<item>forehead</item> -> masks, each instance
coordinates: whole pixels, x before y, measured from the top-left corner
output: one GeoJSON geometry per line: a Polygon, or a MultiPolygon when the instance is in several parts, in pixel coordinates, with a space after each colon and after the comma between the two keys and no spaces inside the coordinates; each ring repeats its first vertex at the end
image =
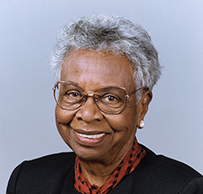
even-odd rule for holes
{"type": "Polygon", "coordinates": [[[125,56],[117,54],[110,52],[99,51],[81,50],[74,50],[65,58],[62,65],[61,74],[61,80],[66,81],[70,81],[74,82],[82,87],[92,85],[92,88],[96,89],[100,87],[104,87],[112,85],[126,87],[124,88],[129,89],[135,85],[133,77],[133,73],[131,64],[129,60],[125,56]]]}

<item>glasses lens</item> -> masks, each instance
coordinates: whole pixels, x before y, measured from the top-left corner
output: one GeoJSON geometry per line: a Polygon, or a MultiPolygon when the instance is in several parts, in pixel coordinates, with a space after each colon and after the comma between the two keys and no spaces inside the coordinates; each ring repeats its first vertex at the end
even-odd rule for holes
{"type": "Polygon", "coordinates": [[[59,82],[55,90],[55,97],[58,104],[63,108],[68,110],[72,110],[76,109],[82,104],[83,100],[83,93],[82,89],[74,85],[67,83],[63,83],[59,82]]]}
{"type": "MultiPolygon", "coordinates": [[[[127,104],[126,92],[124,89],[117,87],[109,87],[107,88],[103,88],[96,91],[93,97],[94,97],[95,102],[100,110],[108,114],[118,114],[122,112],[125,108],[127,104]]],[[[54,93],[55,99],[58,105],[62,108],[68,110],[74,110],[78,108],[85,102],[88,97],[88,94],[85,94],[84,90],[76,85],[64,82],[58,82],[56,86],[54,88],[54,93]]]]}
{"type": "Polygon", "coordinates": [[[121,112],[122,112],[126,105],[127,100],[126,95],[126,91],[121,88],[113,87],[109,87],[111,88],[104,88],[97,91],[96,94],[98,101],[97,99],[97,104],[100,109],[101,110],[106,113],[117,114],[121,112]]]}

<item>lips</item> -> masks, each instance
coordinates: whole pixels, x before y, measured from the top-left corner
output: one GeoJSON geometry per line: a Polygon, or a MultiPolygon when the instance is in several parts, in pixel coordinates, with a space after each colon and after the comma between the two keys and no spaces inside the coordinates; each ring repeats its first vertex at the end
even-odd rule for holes
{"type": "Polygon", "coordinates": [[[101,137],[105,135],[105,133],[98,134],[92,135],[84,134],[76,132],[77,135],[81,137],[92,139],[96,139],[101,137]]]}
{"type": "Polygon", "coordinates": [[[99,143],[104,140],[107,134],[108,133],[103,132],[93,131],[89,131],[74,129],[71,127],[71,128],[73,131],[77,141],[81,144],[88,146],[88,145],[91,146],[99,143]]]}

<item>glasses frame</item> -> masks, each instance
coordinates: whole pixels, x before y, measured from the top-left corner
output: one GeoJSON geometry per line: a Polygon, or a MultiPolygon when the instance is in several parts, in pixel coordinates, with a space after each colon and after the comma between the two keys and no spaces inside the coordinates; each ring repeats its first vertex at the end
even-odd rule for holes
{"type": "Polygon", "coordinates": [[[83,104],[84,105],[88,98],[89,97],[93,97],[93,99],[98,109],[102,112],[108,114],[115,115],[119,114],[125,110],[127,106],[129,101],[128,99],[135,93],[139,90],[143,88],[144,87],[141,87],[134,91],[133,91],[129,96],[127,91],[124,87],[112,86],[111,86],[100,88],[93,93],[92,94],[88,94],[84,89],[77,85],[71,82],[61,81],[57,81],[52,89],[53,91],[53,95],[56,102],[59,107],[65,110],[70,111],[76,110],[80,108],[83,104]],[[94,96],[96,95],[98,90],[104,89],[107,88],[116,88],[120,89],[124,91],[126,100],[125,101],[123,108],[121,111],[110,113],[112,112],[107,112],[103,110],[98,106],[97,102],[97,98],[94,96]],[[83,91],[82,93],[83,97],[83,98],[80,105],[76,108],[69,109],[62,106],[58,101],[56,97],[56,90],[61,82],[63,84],[70,84],[77,87],[83,91]]]}

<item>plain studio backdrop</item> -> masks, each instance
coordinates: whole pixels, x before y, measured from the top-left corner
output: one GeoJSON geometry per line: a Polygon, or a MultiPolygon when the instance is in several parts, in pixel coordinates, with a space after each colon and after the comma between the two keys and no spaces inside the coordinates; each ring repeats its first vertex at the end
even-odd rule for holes
{"type": "Polygon", "coordinates": [[[164,67],[161,78],[154,88],[154,97],[145,120],[145,128],[137,133],[138,141],[150,148],[157,153],[185,162],[203,174],[203,47],[203,0],[197,0],[138,0],[35,0],[31,1],[21,0],[0,0],[0,7],[0,130],[0,193],[4,193],[10,174],[14,167],[22,161],[58,152],[70,151],[59,135],[55,126],[54,111],[55,104],[51,89],[56,81],[49,69],[48,62],[50,54],[53,48],[56,35],[60,28],[71,20],[76,20],[82,16],[97,13],[113,14],[125,17],[136,23],[140,23],[150,34],[153,42],[159,53],[161,63],[164,67]]]}

